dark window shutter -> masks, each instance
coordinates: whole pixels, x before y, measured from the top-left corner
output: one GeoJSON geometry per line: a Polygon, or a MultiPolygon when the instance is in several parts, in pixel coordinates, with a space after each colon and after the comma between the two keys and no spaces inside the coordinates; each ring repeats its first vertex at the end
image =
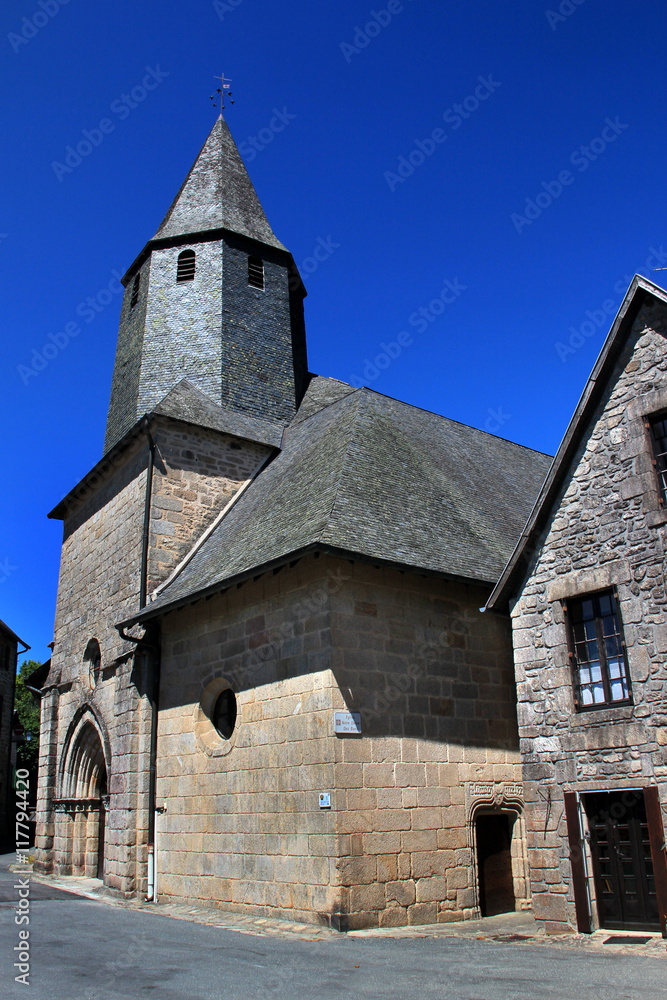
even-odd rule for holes
{"type": "Polygon", "coordinates": [[[576,793],[570,791],[564,793],[565,808],[570,854],[578,932],[590,934],[592,931],[585,863],[584,858],[584,845],[582,840],[578,801],[576,793]]]}
{"type": "Polygon", "coordinates": [[[667,852],[660,800],[657,786],[648,786],[643,789],[654,873],[661,928],[663,937],[667,937],[667,852]]]}

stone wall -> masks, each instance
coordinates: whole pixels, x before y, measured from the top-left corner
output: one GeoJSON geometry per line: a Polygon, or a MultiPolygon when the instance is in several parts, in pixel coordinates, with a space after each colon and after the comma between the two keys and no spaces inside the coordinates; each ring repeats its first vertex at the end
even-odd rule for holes
{"type": "Polygon", "coordinates": [[[549,523],[533,556],[530,572],[513,611],[518,708],[527,805],[534,911],[551,931],[576,925],[562,792],[658,785],[664,815],[667,805],[667,679],[664,666],[667,649],[667,599],[664,574],[667,511],[660,505],[645,417],[667,408],[667,325],[663,307],[643,307],[593,421],[582,442],[549,523]],[[564,599],[610,587],[616,590],[632,684],[633,704],[576,712],[563,609],[564,599]]]}
{"type": "Polygon", "coordinates": [[[519,818],[514,830],[514,890],[518,909],[529,903],[523,839],[521,775],[519,763],[509,623],[500,617],[480,614],[487,595],[484,589],[355,563],[340,566],[347,583],[331,596],[333,668],[341,706],[361,713],[363,738],[336,738],[336,787],[338,796],[339,867],[348,926],[419,924],[480,916],[474,822],[479,808],[502,809],[519,818]]]}
{"type": "MultiPolygon", "coordinates": [[[[158,803],[165,808],[158,829],[158,874],[160,897],[194,899],[231,908],[323,921],[342,928],[455,919],[479,914],[473,822],[478,809],[503,809],[515,816],[521,815],[521,795],[508,622],[478,613],[486,595],[482,590],[326,557],[309,557],[275,575],[271,574],[164,618],[159,750],[158,803]],[[236,692],[240,714],[230,741],[218,739],[206,712],[227,682],[236,692]],[[335,735],[333,710],[361,712],[362,736],[335,735]],[[319,809],[318,792],[331,793],[331,811],[319,809]]],[[[514,882],[518,907],[527,903],[522,823],[515,823],[514,882]]]]}
{"type": "MultiPolygon", "coordinates": [[[[123,892],[137,891],[145,879],[146,807],[150,714],[148,695],[150,681],[144,661],[135,656],[135,644],[122,639],[114,626],[139,609],[149,442],[142,435],[87,485],[83,485],[69,505],[65,522],[51,671],[42,709],[42,751],[38,824],[39,865],[66,873],[79,870],[92,875],[90,850],[77,850],[74,842],[91,843],[90,837],[76,836],[75,803],[62,803],[70,766],[85,767],[71,752],[87,719],[96,727],[106,748],[109,802],[106,832],[105,880],[109,886],[123,892]],[[100,642],[101,669],[95,678],[84,655],[90,639],[100,642]],[[54,815],[54,799],[60,811],[54,815]]],[[[153,425],[156,447],[151,496],[148,561],[149,588],[161,584],[270,450],[226,435],[161,418],[153,425]]]]}
{"type": "Polygon", "coordinates": [[[153,478],[148,589],[149,594],[160,584],[165,582],[175,568],[240,488],[254,473],[259,465],[270,454],[271,448],[209,430],[175,422],[160,422],[155,432],[157,456],[153,478]]]}

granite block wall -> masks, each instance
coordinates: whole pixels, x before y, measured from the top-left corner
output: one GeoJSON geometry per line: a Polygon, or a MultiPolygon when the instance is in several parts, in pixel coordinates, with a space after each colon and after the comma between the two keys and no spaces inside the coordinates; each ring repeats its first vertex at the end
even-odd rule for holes
{"type": "Polygon", "coordinates": [[[276,575],[271,573],[165,618],[163,629],[163,682],[160,716],[158,798],[163,809],[158,832],[159,890],[162,898],[186,898],[256,913],[270,913],[347,928],[459,919],[480,914],[473,824],[479,808],[503,810],[515,817],[512,868],[517,907],[528,903],[509,628],[506,620],[481,616],[482,591],[324,556],[309,556],[276,575]],[[236,693],[239,713],[236,730],[228,742],[217,736],[209,715],[216,695],[227,683],[236,693]],[[335,734],[332,715],[337,710],[361,712],[361,736],[335,734]],[[319,792],[331,795],[331,810],[319,809],[319,792]]]}
{"type": "Polygon", "coordinates": [[[657,785],[665,814],[667,810],[667,597],[664,574],[667,513],[660,500],[646,418],[667,408],[667,320],[663,306],[644,306],[635,320],[632,333],[573,464],[549,523],[532,556],[530,572],[512,612],[518,701],[518,714],[524,772],[533,899],[536,916],[553,932],[576,926],[563,793],[657,785]],[[563,605],[566,599],[611,587],[615,589],[624,634],[634,703],[578,712],[575,705],[563,605]]]}

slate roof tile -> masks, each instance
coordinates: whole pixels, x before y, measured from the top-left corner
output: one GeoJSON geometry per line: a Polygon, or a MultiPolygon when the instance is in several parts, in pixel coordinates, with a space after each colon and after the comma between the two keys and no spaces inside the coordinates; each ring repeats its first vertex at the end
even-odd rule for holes
{"type": "Polygon", "coordinates": [[[149,614],[308,547],[320,545],[379,560],[489,584],[497,578],[524,524],[548,469],[549,457],[508,441],[366,389],[356,389],[334,380],[314,377],[296,419],[285,429],[283,448],[232,508],[189,562],[144,614],[149,614]]]}
{"type": "Polygon", "coordinates": [[[273,232],[224,118],[220,115],[154,237],[160,239],[224,228],[282,250],[286,249],[273,232]]]}

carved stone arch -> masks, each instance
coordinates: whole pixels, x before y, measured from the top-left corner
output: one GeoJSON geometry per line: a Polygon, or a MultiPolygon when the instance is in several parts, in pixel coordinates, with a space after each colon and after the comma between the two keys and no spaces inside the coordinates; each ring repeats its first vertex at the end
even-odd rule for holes
{"type": "Polygon", "coordinates": [[[106,728],[97,711],[90,705],[85,705],[78,710],[68,728],[61,759],[58,777],[59,796],[53,800],[56,814],[55,838],[56,870],[63,874],[80,874],[104,878],[106,813],[108,808],[108,775],[111,757],[106,728]]]}
{"type": "Polygon", "coordinates": [[[58,778],[59,798],[86,798],[95,797],[93,780],[101,775],[102,767],[108,776],[111,760],[110,744],[104,722],[96,708],[87,704],[78,709],[68,728],[63,745],[58,778]],[[84,787],[89,790],[83,792],[84,787]]]}

